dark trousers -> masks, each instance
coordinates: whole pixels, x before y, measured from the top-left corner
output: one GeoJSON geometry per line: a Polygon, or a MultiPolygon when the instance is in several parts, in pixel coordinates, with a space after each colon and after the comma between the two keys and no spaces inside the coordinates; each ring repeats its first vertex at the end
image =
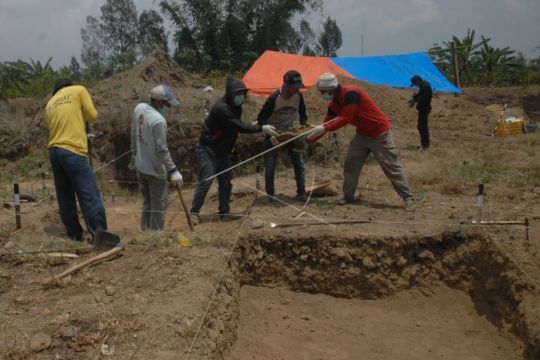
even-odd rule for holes
{"type": "Polygon", "coordinates": [[[421,145],[423,149],[429,148],[430,144],[429,130],[428,125],[428,119],[430,111],[429,109],[418,109],[418,118],[417,127],[420,135],[421,145]]]}
{"type": "MultiPolygon", "coordinates": [[[[284,146],[287,150],[293,165],[297,189],[297,194],[301,194],[305,193],[305,171],[302,152],[295,149],[294,141],[284,146]]],[[[279,149],[267,153],[264,155],[265,165],[265,187],[267,195],[274,195],[275,191],[274,185],[275,171],[279,149]]],[[[269,149],[273,146],[269,139],[265,139],[265,149],[269,149]]]]}
{"type": "MultiPolygon", "coordinates": [[[[213,180],[205,180],[208,178],[222,171],[231,167],[231,161],[230,154],[213,154],[210,150],[203,146],[198,145],[196,149],[196,155],[198,167],[198,177],[199,181],[195,192],[190,212],[198,214],[204,203],[206,195],[212,184],[213,180]]],[[[218,181],[219,214],[228,214],[230,210],[229,204],[230,200],[232,185],[231,186],[232,172],[229,171],[217,177],[218,181]]]]}
{"type": "Polygon", "coordinates": [[[82,240],[83,230],[79,222],[76,200],[78,200],[85,223],[89,233],[93,236],[97,229],[106,230],[107,228],[105,209],[99,191],[96,179],[87,157],[79,155],[64,149],[56,147],[49,148],[49,157],[55,181],[55,187],[60,215],[68,236],[76,240],[82,240]]]}

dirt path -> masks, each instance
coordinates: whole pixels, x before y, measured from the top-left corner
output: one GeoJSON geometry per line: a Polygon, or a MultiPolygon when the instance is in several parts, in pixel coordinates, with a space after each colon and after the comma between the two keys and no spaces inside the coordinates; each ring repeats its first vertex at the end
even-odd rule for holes
{"type": "Polygon", "coordinates": [[[238,339],[228,360],[279,359],[285,360],[316,359],[352,359],[367,358],[376,360],[397,359],[484,359],[501,360],[522,359],[521,352],[512,339],[504,337],[494,325],[478,313],[474,303],[465,293],[442,286],[432,288],[433,295],[426,296],[417,290],[407,291],[382,300],[355,300],[339,299],[324,295],[314,295],[292,292],[282,289],[271,289],[259,287],[245,286],[241,289],[240,312],[240,326],[238,339]]]}

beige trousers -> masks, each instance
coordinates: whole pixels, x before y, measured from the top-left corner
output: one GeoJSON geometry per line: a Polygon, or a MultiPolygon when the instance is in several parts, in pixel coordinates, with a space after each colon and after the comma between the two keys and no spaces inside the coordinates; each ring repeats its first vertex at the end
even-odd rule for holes
{"type": "Polygon", "coordinates": [[[343,191],[345,199],[351,201],[354,199],[361,171],[370,153],[372,153],[396,191],[402,199],[413,197],[408,185],[402,166],[399,160],[391,131],[388,131],[374,138],[362,136],[357,133],[350,143],[344,166],[344,176],[343,191]]]}

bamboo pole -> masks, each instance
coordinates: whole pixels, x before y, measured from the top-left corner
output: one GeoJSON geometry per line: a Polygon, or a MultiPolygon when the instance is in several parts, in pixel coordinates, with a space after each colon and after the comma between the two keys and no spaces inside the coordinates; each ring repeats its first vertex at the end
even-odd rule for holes
{"type": "Polygon", "coordinates": [[[453,69],[454,67],[454,82],[456,86],[456,87],[461,88],[458,60],[457,51],[456,45],[454,40],[452,43],[453,69]]]}

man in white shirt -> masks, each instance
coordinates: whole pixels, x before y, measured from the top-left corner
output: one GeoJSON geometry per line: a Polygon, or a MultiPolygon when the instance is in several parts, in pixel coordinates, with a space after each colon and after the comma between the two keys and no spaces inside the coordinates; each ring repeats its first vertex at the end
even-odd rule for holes
{"type": "Polygon", "coordinates": [[[141,218],[141,230],[160,230],[164,228],[168,189],[167,180],[174,186],[181,187],[183,183],[183,179],[172,159],[167,144],[167,124],[163,114],[166,108],[176,107],[180,105],[171,88],[165,85],[158,85],[150,91],[150,103],[140,103],[135,107],[132,117],[131,140],[132,159],[129,167],[136,170],[140,189],[143,196],[143,206],[141,218]]]}

